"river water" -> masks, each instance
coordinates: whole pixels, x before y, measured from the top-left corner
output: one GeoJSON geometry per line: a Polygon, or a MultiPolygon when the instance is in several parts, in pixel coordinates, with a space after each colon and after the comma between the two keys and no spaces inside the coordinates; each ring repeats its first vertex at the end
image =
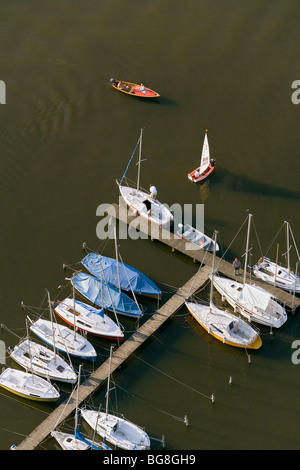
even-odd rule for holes
{"type": "MultiPolygon", "coordinates": [[[[16,343],[25,333],[25,315],[20,303],[41,309],[45,307],[45,288],[55,300],[72,293],[62,264],[77,266],[83,256],[82,243],[109,256],[114,256],[114,240],[100,240],[96,233],[98,205],[118,201],[118,190],[115,180],[122,176],[138,138],[141,127],[145,127],[143,141],[142,185],[156,184],[161,201],[171,204],[204,204],[206,234],[218,230],[222,251],[228,261],[243,255],[245,230],[231,243],[250,211],[253,215],[259,244],[253,240],[252,263],[271,246],[269,256],[275,258],[276,246],[272,242],[284,220],[289,221],[296,241],[300,239],[299,208],[299,127],[300,107],[292,102],[292,83],[300,77],[298,54],[300,4],[291,0],[212,0],[152,0],[146,1],[128,0],[18,1],[0,3],[1,79],[6,84],[6,104],[0,104],[1,282],[1,323],[7,327],[1,331],[1,339],[7,347],[16,343]],[[197,167],[206,128],[212,156],[216,159],[215,175],[198,187],[187,180],[187,173],[197,167]],[[139,100],[111,90],[111,77],[145,84],[162,95],[157,102],[139,100]]],[[[290,315],[287,323],[271,335],[267,328],[261,328],[262,348],[248,357],[245,351],[227,347],[207,335],[182,309],[115,377],[118,411],[145,428],[151,437],[159,440],[164,434],[167,449],[299,449],[299,366],[292,361],[292,342],[300,338],[299,317],[290,315]],[[184,415],[188,417],[189,427],[184,424],[184,415]],[[213,392],[216,396],[214,405],[210,399],[213,392]]],[[[187,281],[198,269],[191,260],[157,243],[129,239],[118,241],[123,260],[156,280],[167,296],[187,281]]],[[[54,406],[38,405],[0,393],[0,449],[6,449],[22,441],[52,410],[54,406]]],[[[109,356],[109,343],[97,341],[98,365],[109,356]]],[[[128,336],[137,326],[127,319],[122,323],[128,336]]],[[[156,303],[144,302],[145,317],[156,309],[156,303]]],[[[92,398],[95,405],[104,404],[104,390],[92,398]]],[[[64,385],[61,400],[67,397],[71,389],[64,385]]],[[[88,374],[93,368],[85,363],[83,374],[88,374]]],[[[50,439],[44,447],[57,448],[50,439]]],[[[280,240],[280,258],[286,248],[280,240]]],[[[153,439],[153,448],[160,449],[160,443],[153,439]]],[[[199,294],[206,301],[207,289],[199,294]]],[[[7,357],[5,365],[13,365],[7,357]]]]}

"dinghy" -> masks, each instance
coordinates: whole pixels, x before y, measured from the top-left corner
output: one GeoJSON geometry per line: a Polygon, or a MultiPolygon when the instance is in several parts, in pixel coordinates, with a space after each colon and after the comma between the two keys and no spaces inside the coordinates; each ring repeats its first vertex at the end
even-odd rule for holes
{"type": "Polygon", "coordinates": [[[140,168],[141,158],[142,136],[143,129],[141,129],[141,133],[133,153],[125,171],[120,181],[116,180],[119,187],[120,194],[128,206],[132,209],[135,214],[140,216],[148,221],[161,227],[164,227],[170,224],[173,219],[173,216],[170,210],[156,198],[156,189],[152,184],[150,187],[150,192],[148,193],[140,188],[140,168]],[[138,174],[137,183],[136,187],[123,184],[124,179],[132,159],[135,153],[138,143],[139,145],[138,174]]]}
{"type": "Polygon", "coordinates": [[[217,252],[219,250],[219,245],[215,242],[209,237],[202,232],[194,228],[188,224],[183,225],[178,223],[178,229],[176,233],[177,235],[185,240],[194,244],[199,248],[208,251],[213,252],[215,247],[217,252]]]}
{"type": "Polygon", "coordinates": [[[138,305],[133,300],[113,286],[109,286],[100,280],[88,274],[79,271],[77,274],[73,275],[71,282],[77,291],[94,304],[107,310],[116,312],[116,314],[121,314],[133,318],[139,318],[143,315],[138,305]]]}
{"type": "Polygon", "coordinates": [[[28,338],[21,342],[12,349],[10,351],[10,357],[18,363],[22,367],[30,371],[35,374],[48,379],[73,384],[77,381],[77,376],[74,370],[64,359],[59,356],[55,350],[51,350],[33,341],[28,338]]]}
{"type": "Polygon", "coordinates": [[[97,309],[80,301],[69,298],[65,298],[55,306],[55,311],[57,315],[70,325],[84,332],[95,336],[113,340],[123,341],[124,337],[124,334],[119,326],[109,317],[104,313],[103,309],[97,309]]]}
{"type": "Polygon", "coordinates": [[[81,415],[84,419],[103,439],[116,446],[116,448],[126,450],[146,450],[150,449],[150,439],[146,432],[140,427],[124,418],[108,413],[109,396],[110,388],[111,359],[112,357],[112,348],[111,346],[110,355],[106,399],[106,407],[105,412],[89,409],[84,406],[81,410],[81,415]]]}
{"type": "Polygon", "coordinates": [[[226,299],[231,306],[249,321],[256,322],[268,326],[278,328],[282,326],[287,320],[287,315],[283,306],[277,302],[277,298],[267,291],[258,286],[246,283],[247,262],[249,247],[249,238],[252,214],[249,214],[245,258],[244,274],[243,283],[216,275],[213,276],[213,284],[222,297],[226,299]]]}
{"type": "MultiPolygon", "coordinates": [[[[184,303],[193,317],[206,331],[218,340],[225,344],[241,348],[258,349],[262,343],[261,339],[257,332],[247,323],[233,314],[229,312],[220,309],[215,306],[213,302],[213,284],[215,255],[215,249],[214,252],[212,270],[212,278],[210,284],[210,293],[209,306],[202,303],[187,301],[184,303]]],[[[214,245],[216,245],[215,234],[214,235],[214,245]]]]}
{"type": "Polygon", "coordinates": [[[207,177],[211,175],[215,167],[215,161],[212,159],[210,159],[210,153],[207,134],[207,130],[204,139],[200,163],[200,166],[188,174],[188,176],[189,180],[196,183],[199,182],[204,181],[207,177]]]}
{"type": "Polygon", "coordinates": [[[153,282],[145,275],[136,269],[124,263],[120,262],[116,259],[111,258],[91,252],[80,261],[86,269],[94,276],[99,279],[104,278],[107,283],[117,288],[120,286],[122,290],[145,296],[159,298],[161,297],[161,292],[153,282]]]}
{"type": "Polygon", "coordinates": [[[161,95],[142,84],[137,84],[125,81],[117,80],[116,80],[112,78],[110,81],[111,82],[114,89],[126,94],[128,94],[132,96],[143,98],[156,98],[161,97],[159,96],[161,95]]]}
{"type": "Polygon", "coordinates": [[[46,380],[36,375],[10,368],[6,368],[0,376],[0,386],[14,394],[24,398],[27,398],[34,401],[49,402],[57,401],[60,395],[56,387],[46,380]]]}

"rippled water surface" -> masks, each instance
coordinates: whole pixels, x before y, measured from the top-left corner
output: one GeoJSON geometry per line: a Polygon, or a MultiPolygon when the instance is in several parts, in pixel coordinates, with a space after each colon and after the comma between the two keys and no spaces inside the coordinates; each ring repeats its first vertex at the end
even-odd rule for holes
{"type": "MultiPolygon", "coordinates": [[[[300,78],[298,54],[300,5],[294,1],[171,0],[55,1],[0,2],[0,79],[6,83],[6,105],[0,105],[0,123],[1,309],[1,321],[10,331],[2,328],[1,337],[6,346],[15,344],[25,333],[25,315],[20,303],[41,309],[46,307],[45,288],[55,300],[71,293],[63,263],[77,267],[83,255],[82,243],[109,256],[114,256],[114,240],[101,240],[96,236],[97,206],[118,201],[118,190],[115,180],[122,176],[143,126],[143,162],[141,180],[143,187],[155,182],[161,200],[169,204],[205,204],[205,231],[210,235],[217,228],[222,249],[228,261],[244,252],[245,230],[231,243],[250,210],[254,217],[252,264],[261,254],[260,248],[274,258],[276,254],[274,239],[284,220],[290,221],[296,241],[300,239],[299,210],[299,129],[300,107],[292,103],[292,82],[300,78]],[[197,166],[206,128],[208,132],[211,152],[217,163],[214,177],[199,186],[191,185],[186,174],[197,166]],[[145,84],[162,95],[158,102],[147,102],[113,91],[109,82],[112,77],[145,84]]],[[[263,347],[248,358],[245,351],[226,347],[207,335],[182,309],[115,377],[118,409],[128,418],[146,428],[150,436],[159,439],[164,435],[167,449],[299,449],[299,367],[291,362],[292,342],[300,337],[299,315],[289,317],[288,322],[271,336],[268,329],[261,328],[263,347]],[[190,422],[187,429],[183,421],[185,414],[190,422]],[[216,399],[214,405],[209,398],[213,392],[216,399]]],[[[121,239],[119,246],[123,259],[157,281],[165,292],[173,292],[196,272],[197,266],[190,260],[157,243],[121,239]]],[[[0,393],[0,446],[2,450],[21,442],[52,410],[53,406],[37,405],[0,393]]],[[[97,341],[98,364],[108,357],[109,343],[97,341]]],[[[145,314],[151,314],[157,305],[152,301],[144,303],[145,314]]],[[[105,390],[93,397],[94,404],[105,403],[105,390]]],[[[127,335],[137,326],[126,319],[123,323],[127,335]]],[[[280,238],[280,258],[285,250],[284,238],[280,238]]],[[[70,388],[63,386],[62,400],[67,397],[70,388]]],[[[130,169],[130,177],[135,178],[134,164],[130,169]]],[[[84,375],[93,369],[84,364],[84,375]]],[[[50,439],[44,446],[56,448],[50,439]]],[[[158,441],[152,440],[153,448],[160,448],[158,441]]],[[[206,301],[207,289],[199,294],[206,301]]]]}

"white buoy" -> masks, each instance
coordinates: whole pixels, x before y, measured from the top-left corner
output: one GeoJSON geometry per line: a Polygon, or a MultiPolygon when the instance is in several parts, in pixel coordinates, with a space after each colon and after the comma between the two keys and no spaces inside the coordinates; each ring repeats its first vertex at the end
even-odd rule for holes
{"type": "Polygon", "coordinates": [[[230,376],[229,379],[229,384],[231,387],[232,383],[232,376],[230,376]]]}
{"type": "Polygon", "coordinates": [[[215,397],[214,392],[211,396],[211,400],[213,404],[215,401],[215,397]]]}
{"type": "Polygon", "coordinates": [[[189,426],[188,418],[186,414],[184,417],[184,422],[187,427],[189,426]]]}

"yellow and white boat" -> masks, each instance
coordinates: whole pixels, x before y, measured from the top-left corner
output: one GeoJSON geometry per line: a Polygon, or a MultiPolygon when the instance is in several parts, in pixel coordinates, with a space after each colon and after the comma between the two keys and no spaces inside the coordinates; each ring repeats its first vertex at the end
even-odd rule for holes
{"type": "Polygon", "coordinates": [[[216,307],[212,302],[208,305],[204,305],[199,303],[189,302],[185,302],[186,306],[193,317],[206,331],[218,340],[225,344],[241,348],[259,349],[262,344],[262,341],[258,333],[248,323],[227,311],[224,311],[216,307]]]}
{"type": "Polygon", "coordinates": [[[58,400],[60,394],[56,387],[46,380],[36,375],[11,368],[6,368],[0,376],[0,387],[1,387],[18,396],[36,401],[51,402],[58,400]]]}

